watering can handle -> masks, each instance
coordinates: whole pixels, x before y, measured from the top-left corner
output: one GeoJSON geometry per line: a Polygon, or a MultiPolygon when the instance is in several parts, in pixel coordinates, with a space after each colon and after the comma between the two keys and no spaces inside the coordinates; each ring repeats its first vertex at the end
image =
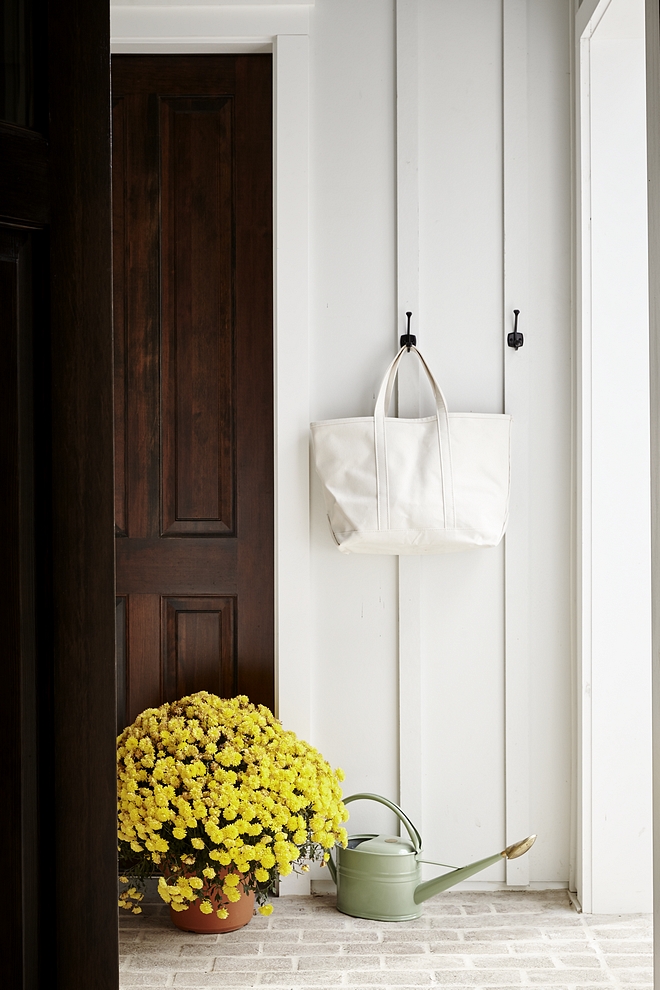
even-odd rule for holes
{"type": "Polygon", "coordinates": [[[378,802],[390,809],[399,819],[404,825],[408,833],[416,853],[420,853],[422,846],[422,840],[420,835],[413,823],[397,805],[382,796],[370,793],[359,793],[343,799],[343,803],[346,805],[354,801],[364,799],[378,802]]]}

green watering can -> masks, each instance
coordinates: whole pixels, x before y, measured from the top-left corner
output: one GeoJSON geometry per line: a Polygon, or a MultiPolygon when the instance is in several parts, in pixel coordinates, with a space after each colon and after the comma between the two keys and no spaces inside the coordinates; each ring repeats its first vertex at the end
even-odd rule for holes
{"type": "Polygon", "coordinates": [[[422,841],[418,831],[401,809],[386,798],[371,793],[359,793],[344,799],[344,804],[363,799],[375,801],[387,807],[396,814],[407,830],[410,841],[396,836],[366,834],[349,836],[347,848],[336,846],[337,864],[330,855],[328,865],[332,877],[337,886],[337,907],[340,912],[359,918],[384,921],[406,921],[421,917],[423,901],[498,862],[501,858],[514,859],[528,851],[537,837],[533,835],[508,847],[504,851],[460,868],[448,868],[452,871],[426,882],[421,882],[421,863],[444,866],[421,858],[422,841]]]}

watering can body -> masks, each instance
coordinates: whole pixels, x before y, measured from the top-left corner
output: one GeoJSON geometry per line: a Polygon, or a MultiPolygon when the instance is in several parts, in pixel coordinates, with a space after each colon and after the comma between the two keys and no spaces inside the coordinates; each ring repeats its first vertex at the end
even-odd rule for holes
{"type": "Polygon", "coordinates": [[[366,919],[386,921],[406,921],[421,917],[423,901],[497,862],[504,858],[514,858],[529,850],[536,836],[530,837],[498,853],[461,868],[448,867],[449,872],[426,882],[421,883],[421,838],[416,828],[398,806],[378,795],[363,793],[344,799],[345,804],[358,799],[374,800],[386,806],[395,813],[408,832],[407,838],[390,835],[363,834],[350,836],[346,848],[336,846],[336,865],[331,855],[328,865],[333,879],[337,886],[337,909],[345,914],[366,919]]]}
{"type": "Polygon", "coordinates": [[[366,835],[350,836],[348,848],[337,847],[336,877],[338,910],[352,916],[375,920],[402,921],[421,917],[423,904],[414,902],[414,894],[421,881],[421,865],[418,861],[412,843],[395,836],[366,835]]]}

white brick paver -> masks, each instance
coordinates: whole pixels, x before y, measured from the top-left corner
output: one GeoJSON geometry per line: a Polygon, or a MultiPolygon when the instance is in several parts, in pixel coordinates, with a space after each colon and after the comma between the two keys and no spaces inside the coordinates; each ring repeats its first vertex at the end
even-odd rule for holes
{"type": "Polygon", "coordinates": [[[178,931],[170,923],[168,910],[151,890],[141,916],[123,915],[120,919],[120,990],[141,987],[163,990],[167,987],[197,989],[212,987],[234,990],[264,986],[277,990],[328,990],[339,987],[368,988],[440,987],[476,990],[518,990],[523,987],[545,990],[645,990],[652,987],[651,916],[589,916],[577,914],[564,891],[480,893],[451,890],[426,903],[423,918],[411,922],[385,923],[350,918],[336,912],[333,896],[275,898],[273,914],[267,919],[256,915],[245,929],[225,935],[197,935],[178,931]]]}

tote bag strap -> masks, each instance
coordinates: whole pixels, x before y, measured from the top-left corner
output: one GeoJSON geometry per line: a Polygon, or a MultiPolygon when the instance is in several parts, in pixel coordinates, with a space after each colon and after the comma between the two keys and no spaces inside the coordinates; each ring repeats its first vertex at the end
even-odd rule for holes
{"type": "MultiPolygon", "coordinates": [[[[375,405],[374,418],[377,495],[378,525],[379,530],[388,530],[390,525],[389,512],[389,489],[387,459],[387,442],[385,421],[401,359],[407,348],[403,346],[391,363],[384,376],[375,405]]],[[[445,528],[455,528],[455,518],[451,445],[447,404],[444,396],[429,367],[416,347],[412,345],[411,349],[418,356],[432,389],[435,401],[438,444],[441,472],[444,522],[445,528]]]]}

